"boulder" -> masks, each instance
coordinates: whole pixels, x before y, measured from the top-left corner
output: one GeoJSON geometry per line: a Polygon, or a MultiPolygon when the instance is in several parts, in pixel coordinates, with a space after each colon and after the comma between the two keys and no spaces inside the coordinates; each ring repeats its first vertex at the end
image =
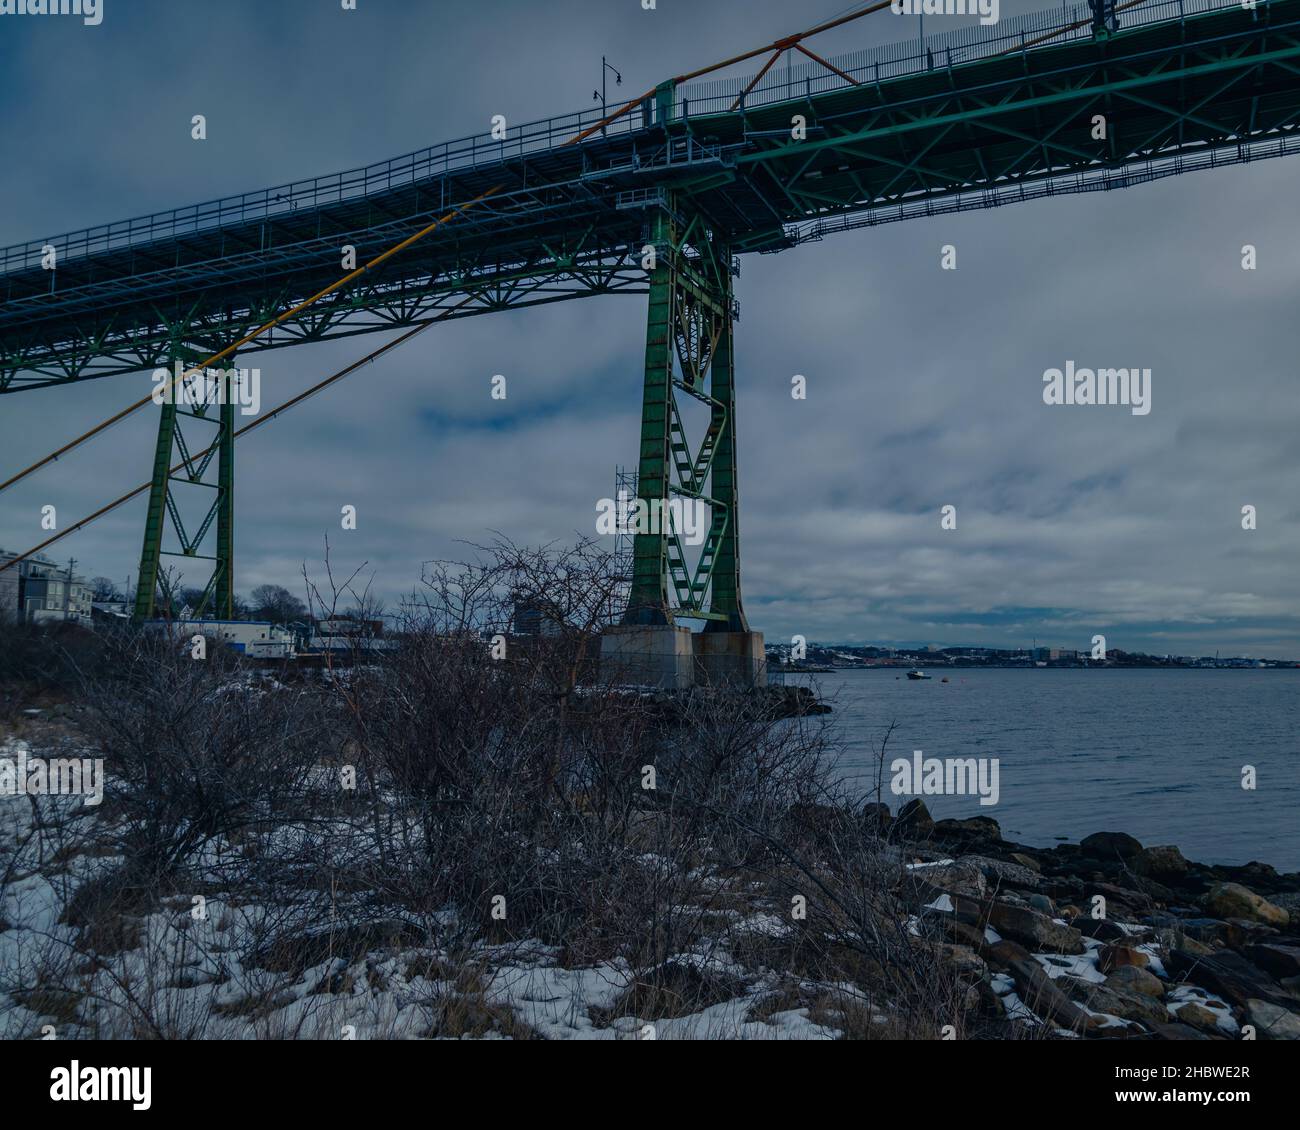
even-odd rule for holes
{"type": "Polygon", "coordinates": [[[986,892],[986,881],[983,872],[965,861],[956,861],[949,864],[924,868],[921,873],[926,882],[945,891],[973,898],[982,898],[986,892]]]}
{"type": "Polygon", "coordinates": [[[1013,979],[1022,1002],[1034,1013],[1072,1031],[1081,1032],[1095,1031],[1105,1023],[1101,1018],[1090,1016],[1069,999],[1052,981],[1040,964],[1022,947],[1011,941],[1005,940],[985,947],[984,956],[994,965],[1007,971],[1013,979]]]}
{"type": "Polygon", "coordinates": [[[862,810],[862,820],[864,825],[868,830],[883,833],[887,831],[894,820],[887,805],[880,803],[867,803],[862,810]]]}
{"type": "Polygon", "coordinates": [[[1138,993],[1158,999],[1163,998],[1165,991],[1164,983],[1147,969],[1134,965],[1124,965],[1115,969],[1106,979],[1105,983],[1108,988],[1138,993]]]}
{"type": "Polygon", "coordinates": [[[1149,955],[1133,946],[1117,942],[1112,944],[1103,945],[1098,952],[1098,967],[1104,973],[1111,973],[1118,969],[1129,967],[1146,968],[1150,963],[1149,955]]]}
{"type": "Polygon", "coordinates": [[[1154,905],[1152,898],[1145,893],[1104,881],[1092,883],[1089,889],[1089,894],[1101,894],[1111,905],[1108,912],[1109,916],[1115,918],[1123,918],[1119,910],[1138,912],[1150,910],[1154,905]]]}
{"type": "Polygon", "coordinates": [[[1247,1001],[1245,1023],[1255,1026],[1257,1038],[1273,1040],[1300,1040],[1300,1016],[1290,1010],[1263,1000],[1252,999],[1247,1001]]]}
{"type": "Polygon", "coordinates": [[[1180,1006],[1177,1010],[1176,1015],[1179,1023],[1188,1025],[1200,1031],[1212,1034],[1221,1034],[1223,1030],[1219,1028],[1218,1019],[1215,1013],[1201,1005],[1193,1001],[1180,1006]]]}
{"type": "Polygon", "coordinates": [[[1158,845],[1142,848],[1133,858],[1131,864],[1133,871],[1139,875],[1161,879],[1176,878],[1186,875],[1190,866],[1177,847],[1173,845],[1158,845]]]}
{"type": "Polygon", "coordinates": [[[1017,906],[1000,901],[990,904],[987,922],[1000,934],[1034,949],[1070,954],[1082,954],[1085,950],[1081,934],[1072,927],[1059,924],[1041,912],[1028,907],[1017,906]]]}
{"type": "Polygon", "coordinates": [[[1192,955],[1182,948],[1174,948],[1169,953],[1166,966],[1171,974],[1216,993],[1235,1006],[1245,1008],[1250,1000],[1257,999],[1286,1008],[1297,1003],[1277,987],[1254,964],[1235,952],[1224,950],[1209,956],[1192,955]]]}
{"type": "Polygon", "coordinates": [[[1167,1023],[1169,1019],[1168,1012],[1162,1001],[1124,988],[1063,977],[1060,981],[1069,983],[1071,996],[1091,1010],[1129,1020],[1151,1025],[1167,1023]]]}
{"type": "Polygon", "coordinates": [[[960,944],[940,944],[934,949],[939,960],[953,968],[957,975],[968,980],[978,980],[984,977],[987,972],[987,965],[971,946],[960,944]]]}
{"type": "Polygon", "coordinates": [[[1086,854],[1097,858],[1106,859],[1118,858],[1127,860],[1139,854],[1142,850],[1142,844],[1132,836],[1121,832],[1098,832],[1087,836],[1080,842],[1080,846],[1086,854]]]}
{"type": "Polygon", "coordinates": [[[1239,926],[1213,918],[1190,918],[1178,923],[1175,929],[1188,938],[1212,947],[1221,947],[1236,948],[1245,943],[1246,932],[1239,926]]]}
{"type": "Polygon", "coordinates": [[[1036,873],[1041,873],[1042,868],[1038,861],[1031,857],[1025,854],[1017,852],[1009,853],[1009,860],[1036,873]]]}
{"type": "Polygon", "coordinates": [[[1031,893],[1028,897],[1028,903],[1030,907],[1039,911],[1051,917],[1055,916],[1056,909],[1051,899],[1045,895],[1040,893],[1031,893]]]}
{"type": "Polygon", "coordinates": [[[898,814],[896,823],[900,831],[909,838],[926,839],[934,833],[935,823],[922,799],[914,798],[903,805],[898,814]]]}
{"type": "Polygon", "coordinates": [[[1018,864],[982,855],[966,855],[961,857],[962,861],[979,867],[990,881],[996,885],[1019,888],[1033,889],[1038,887],[1041,882],[1040,876],[1035,872],[1018,864]]]}
{"type": "Polygon", "coordinates": [[[1300,921],[1300,892],[1287,892],[1271,895],[1271,901],[1278,907],[1287,911],[1291,922],[1300,921]]]}
{"type": "Polygon", "coordinates": [[[1300,976],[1300,946],[1270,942],[1247,945],[1242,953],[1258,967],[1280,979],[1300,976]]]}
{"type": "Polygon", "coordinates": [[[938,821],[935,826],[935,835],[941,838],[968,839],[997,841],[1001,840],[1000,826],[995,819],[980,816],[960,820],[948,819],[938,821]]]}
{"type": "MultiPolygon", "coordinates": [[[[908,873],[902,885],[901,893],[905,905],[911,913],[936,912],[936,902],[947,909],[941,912],[944,919],[950,918],[974,927],[981,927],[985,906],[982,900],[951,891],[927,880],[929,869],[908,873]]],[[[984,937],[980,928],[980,941],[984,937]]]]}
{"type": "Polygon", "coordinates": [[[1093,918],[1087,914],[1082,914],[1072,920],[1072,925],[1084,935],[1090,937],[1105,941],[1121,941],[1131,937],[1118,923],[1106,918],[1093,918]]]}
{"type": "Polygon", "coordinates": [[[1205,908],[1219,918],[1240,918],[1262,922],[1275,926],[1287,926],[1290,917],[1287,911],[1269,902],[1248,888],[1236,883],[1220,883],[1213,886],[1202,901],[1205,908]]]}

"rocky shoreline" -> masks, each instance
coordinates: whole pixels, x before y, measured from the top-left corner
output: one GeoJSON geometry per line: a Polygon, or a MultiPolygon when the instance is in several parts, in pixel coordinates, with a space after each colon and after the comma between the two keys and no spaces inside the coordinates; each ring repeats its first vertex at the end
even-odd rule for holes
{"type": "Polygon", "coordinates": [[[1175,845],[1145,846],[1123,832],[1101,831],[1074,843],[1045,849],[1004,841],[997,822],[987,817],[933,821],[921,800],[912,800],[892,819],[883,805],[873,815],[901,839],[908,872],[900,895],[917,920],[917,934],[934,937],[940,958],[960,969],[972,1006],[1062,1036],[1159,1039],[1300,1039],[1300,873],[1281,874],[1267,864],[1252,862],[1240,867],[1207,865],[1186,860],[1175,845]]]}

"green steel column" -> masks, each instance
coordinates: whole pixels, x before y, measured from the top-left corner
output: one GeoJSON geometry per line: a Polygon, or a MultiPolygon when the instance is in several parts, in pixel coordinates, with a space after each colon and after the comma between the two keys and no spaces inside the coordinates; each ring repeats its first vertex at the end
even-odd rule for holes
{"type": "Polygon", "coordinates": [[[667,80],[656,87],[655,96],[657,124],[665,126],[672,120],[675,100],[675,81],[667,80]]]}
{"type": "Polygon", "coordinates": [[[719,248],[718,258],[723,267],[722,284],[724,307],[721,331],[713,357],[710,379],[710,394],[725,407],[726,424],[718,441],[712,463],[710,497],[726,509],[728,520],[725,533],[720,541],[713,570],[710,594],[710,611],[726,614],[727,621],[710,620],[705,631],[749,631],[741,600],[738,537],[738,504],[736,450],[736,404],[734,374],[734,351],[730,249],[719,248]]]}
{"type": "MultiPolygon", "coordinates": [[[[672,331],[675,314],[676,290],[676,267],[670,216],[660,209],[653,220],[653,243],[656,249],[655,266],[650,277],[639,462],[638,497],[649,507],[657,500],[665,503],[669,497],[671,408],[673,365],[672,331]]],[[[635,534],[633,541],[633,579],[625,623],[660,624],[668,623],[666,539],[664,532],[635,534]]]]}
{"type": "MultiPolygon", "coordinates": [[[[158,432],[135,600],[134,619],[139,620],[151,618],[154,614],[167,500],[172,451],[176,426],[176,396],[168,396],[161,407],[158,432]]],[[[172,353],[173,361],[183,355],[177,346],[172,353]]]]}
{"type": "Polygon", "coordinates": [[[218,475],[216,569],[214,592],[215,601],[214,616],[220,619],[233,619],[234,454],[236,358],[233,353],[226,361],[226,375],[223,381],[224,394],[220,406],[220,428],[218,440],[218,475]]]}

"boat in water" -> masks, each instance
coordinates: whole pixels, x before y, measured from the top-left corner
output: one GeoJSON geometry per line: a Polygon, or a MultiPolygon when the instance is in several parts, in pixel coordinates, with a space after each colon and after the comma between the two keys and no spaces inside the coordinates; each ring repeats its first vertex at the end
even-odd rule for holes
{"type": "Polygon", "coordinates": [[[927,680],[932,677],[918,669],[915,668],[907,672],[907,678],[910,680],[927,680]]]}

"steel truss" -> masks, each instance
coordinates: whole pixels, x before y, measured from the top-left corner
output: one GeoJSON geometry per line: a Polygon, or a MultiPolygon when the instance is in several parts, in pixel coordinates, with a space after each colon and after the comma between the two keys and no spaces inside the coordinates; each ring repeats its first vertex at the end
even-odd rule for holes
{"type": "Polygon", "coordinates": [[[633,540],[633,576],[626,623],[663,624],[686,618],[709,621],[707,630],[748,630],[740,596],[739,573],[733,332],[736,312],[731,283],[740,270],[725,241],[710,229],[702,217],[676,211],[671,200],[652,217],[655,264],[651,272],[646,339],[638,489],[642,520],[655,528],[638,529],[633,540]],[[692,565],[679,523],[670,521],[672,499],[705,505],[710,522],[697,558],[692,565]],[[707,408],[710,422],[696,447],[691,446],[677,394],[693,398],[707,408]]]}

